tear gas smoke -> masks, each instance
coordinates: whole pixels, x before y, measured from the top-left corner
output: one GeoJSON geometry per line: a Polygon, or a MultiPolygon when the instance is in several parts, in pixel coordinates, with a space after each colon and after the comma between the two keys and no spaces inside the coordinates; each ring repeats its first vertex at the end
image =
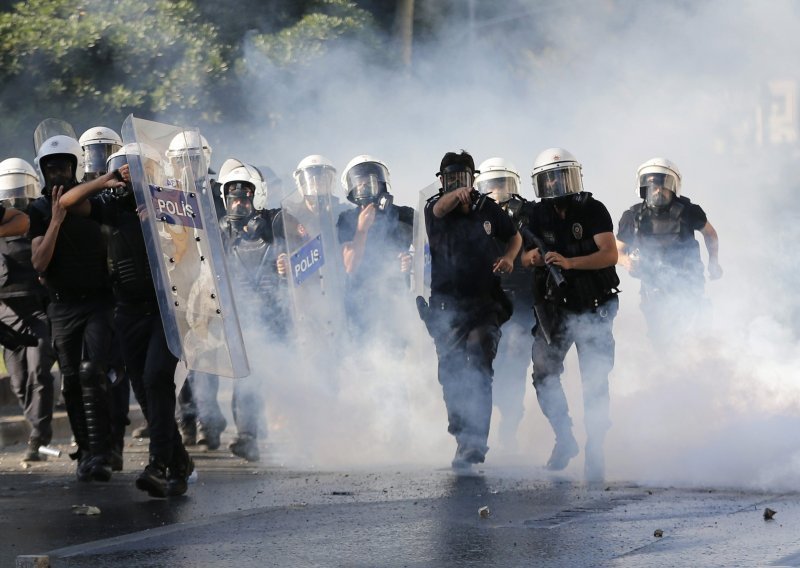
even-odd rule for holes
{"type": "MultiPolygon", "coordinates": [[[[436,40],[414,46],[414,64],[409,72],[377,67],[357,45],[338,46],[287,82],[276,82],[277,70],[247,44],[250,124],[274,124],[258,145],[237,144],[232,128],[206,134],[220,152],[287,172],[304,156],[318,151],[342,166],[356,154],[371,153],[389,164],[396,202],[416,206],[418,190],[432,182],[442,154],[466,147],[478,162],[493,155],[508,158],[521,167],[523,197],[534,198],[526,175],[537,152],[556,145],[569,149],[582,162],[585,188],[606,204],[616,225],[623,211],[638,201],[635,168],[649,157],[664,156],[676,161],[683,174],[683,193],[703,207],[720,235],[723,279],[706,285],[714,315],[668,350],[654,348],[646,336],[635,282],[621,267],[621,309],[615,325],[617,356],[611,379],[612,428],[606,443],[608,477],[646,482],[716,484],[769,487],[792,486],[800,473],[800,446],[792,440],[800,419],[800,386],[791,378],[798,365],[798,299],[791,286],[799,277],[793,257],[796,238],[797,182],[790,169],[798,156],[799,13],[796,2],[716,1],[693,2],[519,2],[498,10],[491,21],[452,14],[436,40]],[[275,111],[289,120],[273,121],[275,111]]],[[[287,433],[286,455],[322,465],[423,462],[446,465],[455,446],[448,435],[432,344],[407,298],[400,298],[389,324],[410,343],[397,357],[377,341],[351,345],[311,372],[300,372],[294,362],[306,360],[313,345],[250,350],[253,368],[263,376],[271,424],[287,433]]],[[[527,373],[524,419],[517,435],[525,464],[545,463],[553,437],[538,408],[527,373]]],[[[583,429],[580,381],[573,351],[562,376],[579,440],[583,429]]],[[[494,414],[487,465],[504,461],[496,443],[498,415],[494,414]]],[[[364,308],[383,318],[387,310],[365,301],[364,308]]],[[[579,478],[581,457],[566,472],[579,478]]]]}

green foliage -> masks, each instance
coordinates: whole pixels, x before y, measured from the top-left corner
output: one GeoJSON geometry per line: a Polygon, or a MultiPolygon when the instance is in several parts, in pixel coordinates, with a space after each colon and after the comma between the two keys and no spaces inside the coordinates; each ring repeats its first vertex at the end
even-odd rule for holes
{"type": "Polygon", "coordinates": [[[192,2],[184,0],[29,0],[15,6],[13,11],[0,14],[0,94],[3,107],[24,111],[46,112],[51,109],[65,114],[64,118],[71,120],[87,115],[120,117],[132,111],[149,114],[160,113],[179,114],[201,108],[204,103],[203,93],[216,81],[223,77],[227,68],[215,39],[215,29],[211,26],[199,21],[192,2]]]}
{"type": "Polygon", "coordinates": [[[373,33],[374,21],[370,13],[358,7],[355,2],[344,0],[320,0],[313,3],[310,10],[293,25],[273,34],[259,34],[253,36],[252,45],[277,67],[287,67],[306,64],[322,56],[339,39],[356,39],[365,44],[376,44],[376,39],[373,33]]]}

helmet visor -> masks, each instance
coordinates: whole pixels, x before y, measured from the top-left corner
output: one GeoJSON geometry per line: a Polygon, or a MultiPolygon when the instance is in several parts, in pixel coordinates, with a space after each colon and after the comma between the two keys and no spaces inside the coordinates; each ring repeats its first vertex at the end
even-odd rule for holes
{"type": "Polygon", "coordinates": [[[535,194],[538,198],[547,199],[559,197],[571,194],[579,193],[583,191],[580,169],[578,166],[567,166],[556,169],[546,170],[532,174],[532,182],[535,194]]]}
{"type": "Polygon", "coordinates": [[[460,164],[454,164],[445,168],[440,174],[442,178],[442,185],[444,192],[452,191],[464,187],[471,188],[473,184],[473,172],[470,168],[460,164]]]}
{"type": "Polygon", "coordinates": [[[665,206],[669,204],[677,193],[677,180],[676,176],[666,173],[645,173],[639,176],[639,192],[640,198],[645,199],[647,206],[656,208],[665,206]]]}
{"type": "Polygon", "coordinates": [[[335,176],[335,170],[329,166],[323,165],[305,167],[295,172],[295,178],[297,186],[304,195],[308,196],[331,195],[335,176]]]}
{"type": "Polygon", "coordinates": [[[229,182],[224,188],[227,214],[231,217],[239,219],[249,218],[253,213],[254,209],[253,204],[253,199],[254,189],[249,183],[243,182],[229,182]]]}
{"type": "Polygon", "coordinates": [[[7,173],[0,176],[0,200],[34,197],[38,194],[39,183],[37,179],[26,173],[7,173]]]}
{"type": "Polygon", "coordinates": [[[503,203],[511,199],[511,195],[519,195],[518,181],[516,177],[504,171],[491,172],[481,173],[475,184],[476,190],[484,194],[488,194],[496,203],[503,203]]]}
{"type": "Polygon", "coordinates": [[[388,191],[388,172],[383,165],[372,162],[367,162],[353,166],[346,172],[346,187],[348,196],[350,200],[360,205],[369,203],[375,201],[381,193],[388,191]]]}
{"type": "Polygon", "coordinates": [[[120,149],[119,144],[101,143],[87,145],[84,149],[84,178],[88,180],[94,179],[110,170],[106,170],[108,157],[120,149]]]}

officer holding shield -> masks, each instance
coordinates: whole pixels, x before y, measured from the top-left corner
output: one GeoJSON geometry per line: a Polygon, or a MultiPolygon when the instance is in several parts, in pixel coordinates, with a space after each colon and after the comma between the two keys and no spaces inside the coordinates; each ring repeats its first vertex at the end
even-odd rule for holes
{"type": "Polygon", "coordinates": [[[121,176],[127,182],[102,200],[91,199],[106,187],[94,182],[82,184],[61,197],[61,202],[72,214],[89,217],[109,227],[108,251],[110,274],[115,298],[114,325],[120,336],[121,351],[126,370],[137,391],[144,393],[144,409],[150,430],[149,463],[136,479],[136,486],[153,497],[177,496],[186,493],[188,478],[195,466],[182,444],[174,415],[175,401],[174,375],[178,360],[168,349],[161,318],[128,169],[128,156],[139,156],[150,183],[160,182],[162,169],[159,153],[141,144],[129,144],[109,158],[108,167],[111,172],[100,177],[121,176]]]}
{"type": "Polygon", "coordinates": [[[508,215],[491,199],[483,197],[472,188],[475,171],[473,159],[466,151],[459,153],[449,152],[443,157],[438,173],[442,186],[439,194],[430,199],[425,207],[425,218],[431,256],[431,293],[427,310],[418,298],[425,323],[435,343],[438,359],[438,378],[442,387],[448,415],[448,431],[457,439],[457,449],[452,464],[454,470],[461,472],[485,460],[492,406],[492,366],[500,336],[500,326],[511,317],[513,307],[501,288],[499,274],[512,271],[522,243],[521,237],[508,215]],[[503,256],[497,257],[495,238],[507,243],[503,256]]]}

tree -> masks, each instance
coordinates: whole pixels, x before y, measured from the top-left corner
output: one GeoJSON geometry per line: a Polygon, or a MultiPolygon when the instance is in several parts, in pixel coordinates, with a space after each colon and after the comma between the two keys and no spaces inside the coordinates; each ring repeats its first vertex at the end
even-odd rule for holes
{"type": "Polygon", "coordinates": [[[217,111],[208,104],[208,93],[213,91],[216,83],[223,80],[229,64],[222,58],[214,27],[200,21],[192,2],[184,0],[29,0],[0,15],[0,117],[4,132],[31,132],[38,121],[50,115],[73,122],[77,130],[100,123],[117,128],[126,114],[134,112],[143,116],[167,115],[175,119],[186,117],[203,120],[215,120],[217,111]]]}

